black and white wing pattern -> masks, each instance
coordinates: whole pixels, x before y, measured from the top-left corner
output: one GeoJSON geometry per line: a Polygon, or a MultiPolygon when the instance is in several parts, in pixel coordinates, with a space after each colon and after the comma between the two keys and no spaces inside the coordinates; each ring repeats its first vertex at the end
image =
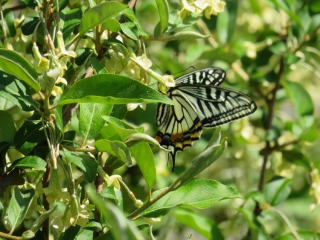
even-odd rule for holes
{"type": "Polygon", "coordinates": [[[157,124],[159,128],[156,139],[162,146],[171,150],[173,165],[172,171],[174,170],[175,162],[175,158],[177,151],[182,151],[186,146],[191,146],[194,141],[199,140],[203,128],[209,128],[218,126],[246,116],[252,113],[256,110],[256,105],[253,100],[243,93],[228,89],[219,86],[224,80],[226,76],[225,71],[216,67],[211,68],[207,68],[194,71],[179,77],[175,80],[176,86],[171,88],[167,92],[167,96],[173,101],[173,105],[158,104],[157,113],[157,124]]]}

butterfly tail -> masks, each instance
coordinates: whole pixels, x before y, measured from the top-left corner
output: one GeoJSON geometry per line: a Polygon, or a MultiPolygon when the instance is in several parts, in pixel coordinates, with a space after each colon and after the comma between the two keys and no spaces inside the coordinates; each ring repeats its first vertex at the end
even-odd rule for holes
{"type": "Polygon", "coordinates": [[[174,172],[175,166],[176,151],[172,151],[174,152],[169,152],[168,155],[168,161],[171,157],[172,163],[172,172],[174,172]]]}

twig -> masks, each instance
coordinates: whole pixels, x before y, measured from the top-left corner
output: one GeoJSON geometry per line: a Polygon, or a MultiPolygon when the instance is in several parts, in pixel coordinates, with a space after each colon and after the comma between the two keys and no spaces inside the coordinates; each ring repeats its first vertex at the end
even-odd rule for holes
{"type": "MultiPolygon", "coordinates": [[[[270,97],[267,98],[267,104],[268,112],[266,128],[266,135],[268,136],[269,133],[272,129],[272,125],[274,114],[274,109],[276,97],[277,92],[280,87],[280,82],[284,67],[284,60],[282,56],[279,63],[279,69],[276,83],[274,88],[273,89],[269,94],[270,97]]],[[[261,191],[263,190],[265,177],[266,170],[268,159],[273,150],[271,147],[271,142],[268,140],[266,140],[266,144],[265,149],[263,152],[263,162],[262,167],[260,173],[260,177],[258,186],[258,190],[261,191]]]]}

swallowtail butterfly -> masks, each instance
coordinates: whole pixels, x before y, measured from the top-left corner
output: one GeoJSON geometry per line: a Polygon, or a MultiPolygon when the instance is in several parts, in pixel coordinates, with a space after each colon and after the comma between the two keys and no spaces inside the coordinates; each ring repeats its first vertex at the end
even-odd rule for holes
{"type": "Polygon", "coordinates": [[[218,126],[246,116],[252,113],[256,110],[256,105],[252,99],[243,93],[218,86],[225,80],[226,76],[225,71],[217,67],[206,68],[190,72],[175,79],[175,87],[169,88],[165,94],[173,101],[173,105],[160,104],[158,105],[156,121],[159,128],[157,133],[156,140],[164,147],[171,150],[171,154],[173,163],[172,171],[174,170],[175,164],[175,158],[177,151],[182,151],[186,146],[191,146],[193,142],[199,139],[203,128],[210,128],[218,126]]]}

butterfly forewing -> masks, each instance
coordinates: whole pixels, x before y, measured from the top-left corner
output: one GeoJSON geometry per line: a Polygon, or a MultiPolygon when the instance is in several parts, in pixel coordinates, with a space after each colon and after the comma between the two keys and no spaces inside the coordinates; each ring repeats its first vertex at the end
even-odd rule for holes
{"type": "Polygon", "coordinates": [[[243,93],[220,87],[219,86],[224,80],[226,76],[225,70],[215,67],[213,68],[207,68],[191,72],[175,79],[176,86],[168,90],[167,96],[173,100],[173,105],[169,105],[159,104],[157,112],[157,124],[159,128],[156,138],[161,145],[171,150],[171,154],[173,162],[173,168],[174,170],[175,156],[177,151],[182,150],[187,146],[191,146],[193,142],[200,138],[202,127],[215,127],[253,113],[257,109],[254,101],[243,93]]]}
{"type": "Polygon", "coordinates": [[[215,67],[213,68],[207,68],[199,70],[194,71],[181,76],[176,79],[175,80],[176,85],[183,84],[189,84],[194,85],[198,84],[203,85],[208,85],[217,86],[221,84],[224,80],[226,76],[226,75],[225,71],[220,68],[215,67]]]}
{"type": "Polygon", "coordinates": [[[219,87],[200,86],[182,85],[176,87],[185,95],[186,95],[189,101],[197,110],[197,115],[201,121],[203,127],[215,127],[223,124],[240,118],[248,115],[252,113],[256,110],[256,106],[252,99],[240,92],[235,91],[219,87]]]}

